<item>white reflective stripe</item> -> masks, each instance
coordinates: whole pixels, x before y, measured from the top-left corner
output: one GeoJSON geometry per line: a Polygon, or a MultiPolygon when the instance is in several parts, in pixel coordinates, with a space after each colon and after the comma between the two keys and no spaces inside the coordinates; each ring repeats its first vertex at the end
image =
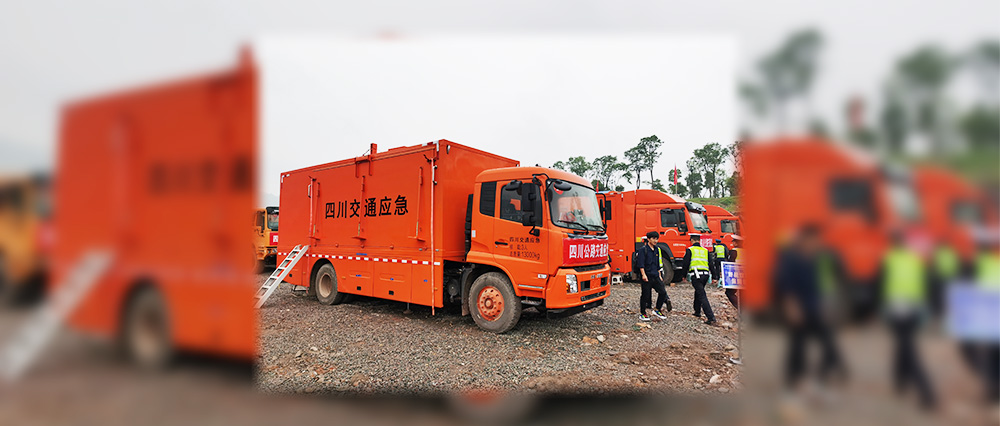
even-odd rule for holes
{"type": "Polygon", "coordinates": [[[544,290],[544,287],[535,286],[525,285],[518,285],[519,287],[526,288],[541,290],[544,290]]]}
{"type": "Polygon", "coordinates": [[[393,264],[394,263],[397,263],[398,261],[398,259],[392,259],[393,264]]]}
{"type": "Polygon", "coordinates": [[[439,262],[434,262],[434,265],[437,266],[441,265],[441,263],[439,262]]]}
{"type": "Polygon", "coordinates": [[[353,257],[352,256],[348,256],[348,260],[353,260],[353,257]]]}
{"type": "Polygon", "coordinates": [[[427,265],[429,264],[429,261],[422,261],[422,264],[427,265]]]}
{"type": "Polygon", "coordinates": [[[367,257],[365,257],[364,260],[366,261],[370,261],[371,259],[367,257]]]}

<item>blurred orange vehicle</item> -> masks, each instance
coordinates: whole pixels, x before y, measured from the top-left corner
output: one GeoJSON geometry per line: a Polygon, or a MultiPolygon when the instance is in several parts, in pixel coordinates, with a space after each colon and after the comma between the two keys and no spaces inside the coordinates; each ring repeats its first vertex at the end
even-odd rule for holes
{"type": "Polygon", "coordinates": [[[950,244],[957,251],[964,263],[968,264],[972,261],[976,251],[974,235],[976,230],[985,227],[997,227],[998,212],[986,193],[953,172],[936,166],[919,166],[914,173],[914,178],[922,215],[922,220],[934,242],[950,244]]]}
{"type": "Polygon", "coordinates": [[[46,283],[47,257],[51,242],[50,207],[51,209],[50,179],[42,174],[32,176],[14,176],[0,177],[0,302],[6,304],[37,301],[42,292],[46,283]]]}
{"type": "Polygon", "coordinates": [[[768,309],[772,304],[771,274],[777,254],[791,234],[805,224],[815,224],[821,227],[826,244],[840,260],[844,281],[837,295],[842,301],[840,305],[855,317],[871,314],[879,302],[874,280],[888,245],[890,232],[900,226],[914,223],[919,213],[912,181],[904,174],[890,171],[872,159],[829,141],[813,138],[789,138],[747,143],[742,155],[741,215],[744,220],[744,246],[748,254],[746,304],[752,310],[768,309]]]}
{"type": "Polygon", "coordinates": [[[613,273],[621,274],[631,280],[635,279],[633,268],[634,254],[642,244],[642,238],[650,231],[658,232],[660,236],[658,244],[664,251],[666,257],[664,267],[664,283],[679,282],[686,275],[680,270],[685,253],[690,244],[690,233],[701,234],[702,246],[711,241],[707,246],[715,244],[705,214],[705,207],[697,203],[689,202],[680,197],[649,189],[638,189],[633,191],[619,192],[602,192],[600,196],[605,223],[609,237],[610,249],[610,264],[613,273]]]}
{"type": "Polygon", "coordinates": [[[594,189],[581,177],[557,170],[537,167],[516,167],[519,162],[446,140],[380,152],[373,143],[368,155],[287,172],[281,175],[280,203],[282,220],[279,256],[285,256],[297,246],[310,245],[305,258],[294,266],[285,281],[306,288],[323,304],[338,304],[357,294],[439,308],[448,304],[461,306],[464,314],[471,314],[478,327],[494,332],[506,332],[517,324],[523,306],[532,306],[554,318],[601,306],[609,291],[608,245],[594,189]]]}
{"type": "Polygon", "coordinates": [[[738,236],[741,234],[742,222],[740,218],[721,207],[712,205],[704,205],[708,222],[709,229],[715,238],[719,238],[730,249],[734,248],[733,241],[733,235],[738,236]]]}
{"type": "Polygon", "coordinates": [[[252,245],[246,227],[247,212],[253,211],[256,197],[257,139],[257,72],[248,53],[243,55],[235,69],[75,102],[64,108],[58,150],[54,214],[55,240],[52,259],[53,284],[62,285],[88,251],[108,251],[113,257],[108,270],[97,280],[68,319],[74,329],[121,341],[129,355],[140,364],[163,365],[175,350],[189,350],[251,360],[256,352],[256,317],[252,305],[251,263],[246,249],[252,245]]]}

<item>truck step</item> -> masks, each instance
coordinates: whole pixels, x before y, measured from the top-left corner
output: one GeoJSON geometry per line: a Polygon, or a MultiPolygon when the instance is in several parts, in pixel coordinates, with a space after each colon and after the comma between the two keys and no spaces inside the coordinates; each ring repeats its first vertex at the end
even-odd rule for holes
{"type": "Polygon", "coordinates": [[[0,355],[0,372],[6,382],[13,382],[22,375],[64,322],[110,267],[113,257],[110,251],[102,250],[86,252],[68,272],[63,283],[54,290],[43,305],[31,315],[25,326],[16,331],[13,338],[7,344],[0,355]]]}
{"type": "Polygon", "coordinates": [[[296,245],[289,253],[282,262],[280,262],[269,277],[256,292],[254,296],[255,300],[255,308],[260,308],[267,300],[301,258],[303,258],[308,251],[309,245],[296,245]]]}

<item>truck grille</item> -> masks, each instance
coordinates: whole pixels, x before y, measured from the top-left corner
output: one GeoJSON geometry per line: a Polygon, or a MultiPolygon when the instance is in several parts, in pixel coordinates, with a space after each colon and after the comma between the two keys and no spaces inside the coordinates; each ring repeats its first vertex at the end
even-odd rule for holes
{"type": "Polygon", "coordinates": [[[590,280],[585,280],[587,281],[581,281],[580,284],[580,290],[583,291],[587,291],[591,289],[590,280]]]}
{"type": "Polygon", "coordinates": [[[601,297],[605,295],[607,291],[602,291],[590,295],[586,295],[581,297],[581,301],[586,301],[601,297]]]}
{"type": "Polygon", "coordinates": [[[574,270],[579,273],[592,271],[599,270],[603,268],[605,264],[597,264],[599,265],[582,266],[578,267],[574,267],[574,270]]]}

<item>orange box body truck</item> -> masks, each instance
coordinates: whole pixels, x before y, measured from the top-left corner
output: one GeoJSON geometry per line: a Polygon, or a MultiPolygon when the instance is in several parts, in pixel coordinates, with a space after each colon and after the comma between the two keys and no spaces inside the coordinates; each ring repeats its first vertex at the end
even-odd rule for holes
{"type": "Polygon", "coordinates": [[[621,274],[632,280],[634,254],[643,243],[642,239],[650,230],[660,233],[659,243],[670,264],[664,264],[664,282],[679,282],[685,275],[680,270],[685,251],[690,245],[690,233],[701,234],[701,242],[713,241],[705,214],[705,208],[697,203],[689,202],[680,197],[649,189],[638,189],[633,191],[619,192],[603,192],[599,195],[610,246],[610,262],[612,273],[621,274]]]}
{"type": "Polygon", "coordinates": [[[52,255],[53,291],[63,284],[90,250],[110,251],[113,263],[93,284],[68,319],[74,329],[122,340],[130,354],[140,363],[163,363],[176,348],[250,360],[256,356],[256,314],[252,304],[251,239],[246,224],[256,199],[257,137],[257,72],[248,55],[244,55],[236,69],[75,102],[64,108],[59,139],[53,219],[55,234],[52,255]]]}
{"type": "Polygon", "coordinates": [[[601,305],[609,290],[608,247],[594,191],[585,179],[561,171],[536,167],[519,167],[516,161],[445,140],[420,145],[396,148],[381,153],[373,143],[368,155],[282,173],[280,200],[282,219],[279,257],[287,255],[297,245],[310,245],[307,253],[285,278],[288,283],[308,288],[322,304],[337,304],[356,294],[439,308],[449,304],[461,304],[464,314],[471,314],[480,328],[504,333],[517,323],[523,306],[535,306],[552,317],[572,314],[601,305]]]}

